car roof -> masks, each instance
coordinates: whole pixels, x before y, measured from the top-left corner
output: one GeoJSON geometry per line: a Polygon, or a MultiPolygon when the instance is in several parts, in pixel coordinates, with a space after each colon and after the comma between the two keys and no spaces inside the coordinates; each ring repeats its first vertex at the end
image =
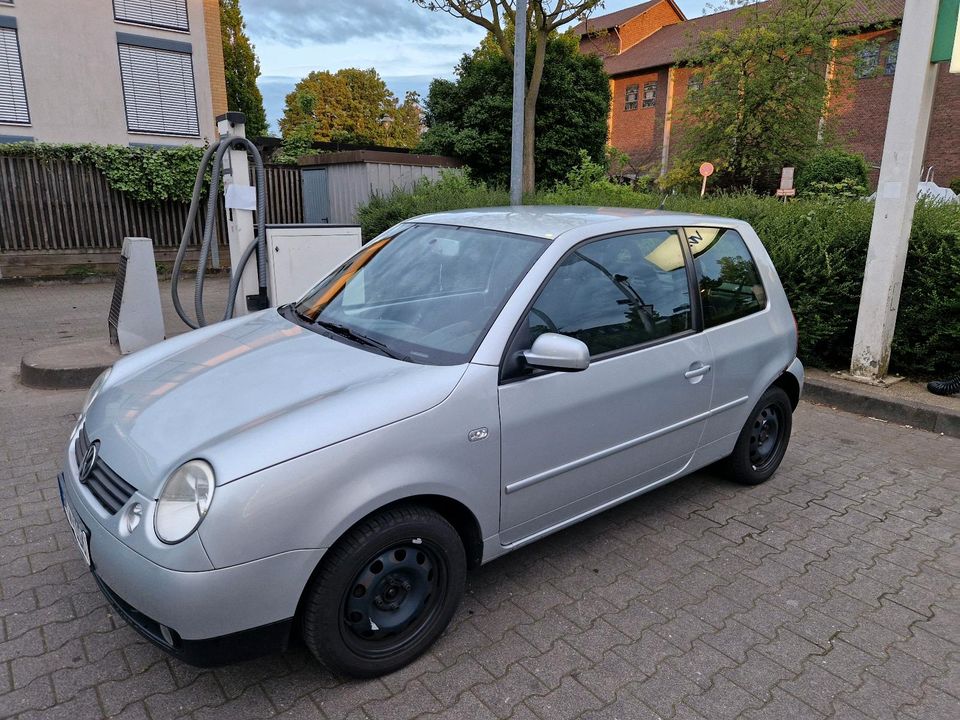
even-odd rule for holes
{"type": "Polygon", "coordinates": [[[667,211],[634,209],[630,208],[534,205],[467,209],[429,214],[411,218],[408,222],[437,224],[493,230],[533,236],[553,240],[568,231],[591,227],[601,234],[608,225],[613,229],[622,230],[626,224],[632,229],[658,228],[662,227],[713,224],[724,226],[739,224],[737,220],[689,213],[679,213],[667,211]]]}

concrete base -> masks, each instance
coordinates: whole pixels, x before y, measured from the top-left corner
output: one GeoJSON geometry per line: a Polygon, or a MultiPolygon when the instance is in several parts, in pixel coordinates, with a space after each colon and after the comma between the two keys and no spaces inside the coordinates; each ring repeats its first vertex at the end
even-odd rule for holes
{"type": "Polygon", "coordinates": [[[836,372],[834,376],[847,381],[855,382],[881,388],[889,387],[904,380],[904,378],[899,376],[885,376],[882,378],[874,378],[855,375],[844,372],[836,372]]]}
{"type": "Polygon", "coordinates": [[[20,368],[20,379],[22,384],[32,387],[53,389],[86,388],[90,386],[98,375],[120,358],[119,348],[109,345],[105,340],[88,342],[58,345],[28,353],[22,357],[20,368]]]}

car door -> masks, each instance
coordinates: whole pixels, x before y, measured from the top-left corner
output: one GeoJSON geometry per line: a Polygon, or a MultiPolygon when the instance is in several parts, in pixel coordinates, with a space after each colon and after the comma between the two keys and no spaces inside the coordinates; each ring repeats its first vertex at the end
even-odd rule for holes
{"type": "Polygon", "coordinates": [[[768,384],[793,358],[784,354],[784,332],[791,328],[783,327],[784,319],[769,311],[768,295],[755,261],[741,235],[735,229],[704,226],[684,228],[697,273],[705,339],[709,342],[714,359],[713,370],[716,386],[713,394],[712,415],[706,424],[702,444],[718,443],[717,453],[728,452],[754,404],[768,384]]]}
{"type": "Polygon", "coordinates": [[[695,284],[688,253],[677,231],[665,230],[637,232],[596,239],[574,248],[558,264],[519,325],[505,357],[499,392],[501,420],[501,542],[510,544],[545,531],[649,485],[680,474],[696,450],[710,404],[713,381],[709,345],[697,330],[695,307],[691,305],[695,284]],[[542,332],[558,332],[584,341],[591,352],[591,366],[580,372],[530,371],[517,357],[542,332]]]}

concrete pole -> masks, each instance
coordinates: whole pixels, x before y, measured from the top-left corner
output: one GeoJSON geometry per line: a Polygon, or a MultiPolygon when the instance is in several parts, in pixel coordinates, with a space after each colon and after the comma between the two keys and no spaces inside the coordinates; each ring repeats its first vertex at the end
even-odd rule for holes
{"type": "MultiPolygon", "coordinates": [[[[231,273],[235,272],[242,254],[250,244],[255,241],[253,211],[248,210],[234,209],[226,208],[227,229],[231,264],[231,273]]],[[[230,185],[251,186],[248,154],[246,148],[238,150],[232,148],[225,154],[223,166],[223,183],[225,196],[230,185]]],[[[246,298],[247,294],[256,294],[259,290],[256,259],[252,258],[243,271],[240,287],[235,303],[234,316],[238,317],[247,314],[246,298]]],[[[223,116],[217,118],[218,132],[221,138],[245,137],[245,118],[242,113],[229,112],[223,116]]]]}
{"type": "Polygon", "coordinates": [[[523,149],[524,108],[526,89],[526,71],[525,67],[527,30],[526,24],[527,8],[527,0],[516,0],[515,27],[512,128],[510,186],[510,201],[512,205],[521,205],[523,190],[523,149]]]}
{"type": "Polygon", "coordinates": [[[906,0],[895,75],[870,239],[868,249],[851,365],[851,376],[870,382],[879,382],[887,372],[912,224],[931,114],[938,67],[930,61],[939,3],[928,0],[906,0]]]}

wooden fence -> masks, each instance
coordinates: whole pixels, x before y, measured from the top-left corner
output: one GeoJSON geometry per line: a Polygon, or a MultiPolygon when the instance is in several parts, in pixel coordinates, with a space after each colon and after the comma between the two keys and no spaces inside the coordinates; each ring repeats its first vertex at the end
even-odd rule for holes
{"type": "MultiPolygon", "coordinates": [[[[158,262],[173,261],[188,214],[188,205],[175,202],[150,203],[138,201],[110,187],[105,177],[97,169],[61,160],[39,160],[34,158],[0,157],[0,277],[58,275],[77,267],[104,270],[112,269],[124,236],[148,237],[153,240],[158,262]]],[[[299,168],[267,166],[267,203],[266,222],[271,223],[299,223],[303,221],[301,178],[299,168]]],[[[220,248],[226,247],[226,232],[221,219],[216,229],[220,248]]],[[[194,234],[194,247],[199,238],[199,219],[194,234]]],[[[217,218],[224,217],[222,196],[217,218]]],[[[224,250],[221,255],[225,262],[229,259],[224,250]]]]}

